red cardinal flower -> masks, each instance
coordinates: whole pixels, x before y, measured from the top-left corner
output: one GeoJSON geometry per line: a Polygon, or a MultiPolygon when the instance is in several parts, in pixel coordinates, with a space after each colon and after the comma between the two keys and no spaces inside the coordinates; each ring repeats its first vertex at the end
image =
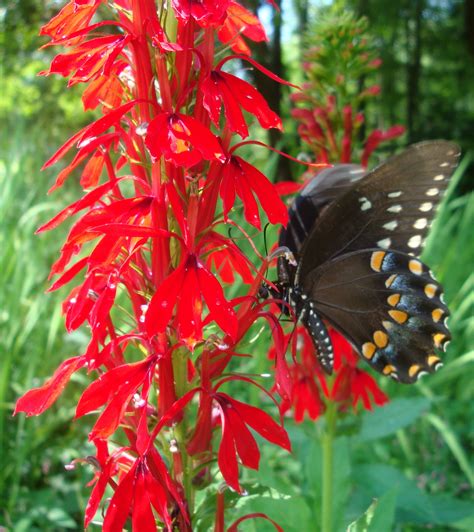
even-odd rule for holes
{"type": "Polygon", "coordinates": [[[241,36],[242,35],[256,42],[268,41],[268,39],[264,29],[258,18],[242,6],[236,2],[231,1],[227,9],[227,17],[223,25],[218,32],[219,39],[225,44],[229,44],[235,53],[251,56],[251,52],[245,41],[241,36]]]}
{"type": "Polygon", "coordinates": [[[180,113],[162,113],[149,123],[145,142],[153,157],[158,158],[163,155],[165,159],[179,166],[188,168],[204,160],[225,160],[223,151],[216,136],[200,122],[194,118],[180,113]]]}
{"type": "Polygon", "coordinates": [[[127,66],[125,62],[116,62],[111,68],[108,75],[102,75],[94,79],[87,87],[83,93],[82,98],[84,110],[94,109],[100,105],[104,105],[104,110],[117,108],[121,104],[124,91],[123,85],[119,77],[127,66]]]}
{"type": "Polygon", "coordinates": [[[260,229],[261,225],[257,201],[255,200],[254,195],[258,198],[260,204],[267,215],[270,223],[286,225],[288,218],[287,208],[280,198],[274,187],[261,172],[238,156],[230,156],[222,168],[220,194],[223,201],[225,219],[227,219],[228,214],[234,203],[236,193],[241,199],[244,206],[244,214],[247,221],[251,224],[260,229]]]}
{"type": "Polygon", "coordinates": [[[362,402],[364,408],[368,410],[372,410],[372,402],[379,406],[387,403],[389,399],[378,386],[374,378],[364,371],[357,367],[359,358],[350,345],[341,334],[331,329],[330,334],[334,349],[335,358],[334,363],[334,367],[336,375],[330,394],[331,399],[345,404],[350,402],[355,410],[358,403],[362,402]]]}
{"type": "Polygon", "coordinates": [[[192,18],[202,27],[217,26],[222,24],[226,15],[226,11],[230,3],[230,0],[221,0],[217,2],[213,0],[172,0],[172,5],[178,19],[186,21],[192,18]]]}
{"type": "Polygon", "coordinates": [[[251,270],[251,264],[246,256],[235,243],[219,234],[214,232],[210,232],[201,241],[201,245],[207,254],[207,263],[210,267],[213,264],[219,276],[223,282],[231,284],[235,282],[235,273],[239,274],[245,284],[250,284],[255,280],[251,270]]]}
{"type": "Polygon", "coordinates": [[[14,412],[14,416],[19,412],[25,412],[28,416],[39,415],[51,406],[57,399],[62,392],[69,381],[73,373],[77,371],[87,363],[87,359],[83,356],[76,356],[68,359],[62,362],[51,378],[47,380],[43,386],[29,390],[17,401],[14,412]]]}
{"type": "Polygon", "coordinates": [[[87,26],[94,15],[99,6],[104,0],[94,0],[87,2],[79,2],[72,0],[62,8],[60,12],[41,28],[40,35],[47,35],[54,41],[61,41],[67,36],[87,26]]]}
{"type": "Polygon", "coordinates": [[[244,466],[258,470],[260,454],[256,441],[247,426],[249,426],[264,438],[273,443],[280,446],[289,451],[291,450],[291,445],[286,431],[270,417],[267,413],[262,410],[239,401],[223,393],[217,393],[214,398],[218,407],[222,430],[222,440],[219,448],[218,459],[219,467],[227,483],[238,492],[242,492],[238,479],[238,468],[237,455],[244,466]]]}
{"type": "Polygon", "coordinates": [[[223,104],[227,124],[231,131],[236,132],[243,138],[248,137],[248,129],[241,108],[255,116],[264,129],[274,128],[281,129],[282,125],[279,116],[271,110],[263,96],[249,83],[235,76],[219,70],[214,70],[204,80],[201,85],[203,95],[203,103],[215,125],[219,123],[220,112],[223,104]]]}
{"type": "Polygon", "coordinates": [[[189,254],[175,271],[166,278],[157,290],[151,301],[147,311],[145,324],[149,335],[153,335],[164,331],[170,322],[175,305],[177,305],[175,324],[180,337],[191,347],[198,341],[202,340],[202,323],[203,302],[207,304],[209,311],[208,319],[214,320],[224,332],[234,337],[237,330],[236,314],[225,298],[221,286],[215,277],[195,255],[189,254]]]}
{"type": "Polygon", "coordinates": [[[44,71],[40,73],[44,75],[59,74],[65,77],[71,76],[67,86],[71,86],[79,82],[85,82],[95,78],[101,75],[108,75],[114,64],[117,57],[130,40],[130,36],[116,35],[109,35],[111,36],[100,37],[81,43],[71,51],[67,53],[58,55],[54,58],[48,71],[44,71]]]}
{"type": "MultiPolygon", "coordinates": [[[[308,333],[304,327],[300,326],[293,332],[286,335],[286,342],[291,341],[293,363],[289,369],[291,384],[291,393],[284,396],[281,407],[283,413],[291,409],[296,423],[302,422],[306,416],[310,419],[315,420],[325,413],[326,407],[324,400],[328,395],[328,390],[324,375],[316,357],[313,343],[308,333]]],[[[277,350],[274,346],[269,353],[269,358],[276,358],[277,350]]]]}
{"type": "Polygon", "coordinates": [[[167,471],[162,459],[156,451],[151,450],[149,455],[138,457],[127,473],[122,476],[108,507],[104,519],[103,528],[104,532],[114,532],[118,530],[122,530],[130,514],[132,529],[145,532],[156,532],[157,528],[155,517],[153,511],[154,510],[169,529],[173,529],[173,519],[171,512],[176,506],[187,521],[188,517],[183,500],[167,471]]]}
{"type": "MultiPolygon", "coordinates": [[[[251,84],[222,70],[224,63],[236,56],[214,57],[216,35],[234,51],[250,54],[244,38],[261,41],[267,38],[259,20],[235,1],[171,0],[172,14],[152,0],[71,0],[40,32],[62,49],[45,73],[69,77],[68,86],[84,82],[83,107],[101,115],[69,138],[44,165],[44,169],[58,162],[70,151],[74,152],[57,176],[53,191],[76,173],[85,192],[37,230],[43,233],[71,220],[66,241],[51,269],[52,291],[76,281],[63,305],[67,332],[83,326],[90,336],[84,354],[64,361],[48,381],[19,399],[15,411],[37,416],[54,403],[74,373],[85,366],[93,379],[78,401],[75,418],[97,414],[89,436],[96,448],[96,456],[78,460],[94,466],[95,472],[85,517],[85,528],[101,513],[105,532],[127,528],[147,532],[164,529],[191,530],[197,516],[189,514],[200,477],[220,469],[228,485],[240,492],[239,465],[256,469],[261,455],[254,432],[270,442],[289,450],[290,442],[282,424],[263,411],[239,401],[218,389],[222,384],[236,380],[257,386],[273,400],[264,388],[242,375],[238,357],[251,357],[238,352],[237,346],[259,318],[268,320],[276,344],[275,387],[284,399],[291,395],[290,371],[284,355],[286,346],[280,321],[256,295],[267,264],[265,260],[257,272],[251,260],[221,229],[220,193],[227,222],[237,195],[242,199],[246,219],[260,228],[260,205],[271,223],[287,223],[288,213],[275,188],[260,171],[233,154],[237,148],[233,136],[248,136],[247,113],[264,128],[281,128],[281,121],[251,84]],[[236,273],[250,286],[240,288],[239,297],[229,300],[219,282],[234,283],[236,273]],[[188,428],[196,427],[191,439],[188,428]]],[[[276,82],[289,84],[246,56],[246,60],[276,82]]],[[[255,517],[270,518],[258,513],[246,515],[229,527],[235,530],[241,521],[255,517]]],[[[224,504],[216,523],[224,529],[224,504]]],[[[260,258],[252,241],[248,247],[260,258]]]]}
{"type": "Polygon", "coordinates": [[[297,363],[292,369],[293,386],[291,404],[293,410],[294,418],[297,423],[301,423],[304,419],[306,414],[309,419],[315,420],[325,413],[326,408],[325,404],[321,396],[321,392],[313,376],[308,375],[304,367],[297,363]]]}
{"type": "Polygon", "coordinates": [[[361,163],[363,166],[367,166],[369,158],[373,151],[377,148],[379,144],[388,140],[395,138],[404,134],[405,130],[403,126],[399,125],[395,125],[385,131],[379,130],[379,129],[372,132],[366,140],[363,153],[361,157],[361,163]]]}
{"type": "MultiPolygon", "coordinates": [[[[140,386],[145,386],[145,393],[148,389],[147,385],[157,361],[155,356],[133,364],[125,364],[117,367],[105,373],[88,387],[82,395],[76,409],[76,418],[80,417],[100,408],[105,404],[107,405],[95,424],[89,436],[91,440],[98,438],[106,438],[114,432],[120,423],[132,397],[140,386]]],[[[146,396],[141,398],[146,401],[146,396]]]]}

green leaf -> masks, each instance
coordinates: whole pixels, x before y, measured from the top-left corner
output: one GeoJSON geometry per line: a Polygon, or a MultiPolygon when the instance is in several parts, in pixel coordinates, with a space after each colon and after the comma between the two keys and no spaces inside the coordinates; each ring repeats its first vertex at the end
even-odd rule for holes
{"type": "Polygon", "coordinates": [[[392,488],[398,488],[396,519],[398,523],[414,523],[419,524],[442,525],[452,524],[474,515],[474,507],[471,503],[447,496],[429,495],[421,490],[412,479],[408,479],[400,470],[384,464],[372,464],[355,467],[354,476],[357,480],[357,490],[364,493],[368,502],[374,498],[381,497],[392,488]]]}
{"type": "Polygon", "coordinates": [[[57,508],[52,508],[48,510],[47,515],[47,519],[52,523],[57,526],[58,529],[65,529],[63,528],[75,529],[77,525],[73,519],[61,508],[55,507],[57,508]]]}
{"type": "Polygon", "coordinates": [[[347,529],[347,532],[379,532],[392,530],[392,526],[394,521],[395,508],[398,490],[397,488],[393,488],[379,499],[374,501],[363,515],[358,519],[350,524],[347,529]]]}
{"type": "Polygon", "coordinates": [[[427,419],[438,431],[445,441],[458,463],[460,468],[465,474],[471,486],[474,487],[474,473],[469,462],[469,460],[456,435],[447,422],[446,422],[438,416],[432,414],[428,414],[427,419]]]}
{"type": "Polygon", "coordinates": [[[403,398],[395,399],[383,407],[378,407],[374,411],[365,413],[362,417],[362,424],[361,429],[358,435],[353,438],[357,441],[364,442],[384,437],[394,433],[400,429],[412,423],[428,410],[431,402],[426,398],[421,397],[417,398],[403,398]]]}
{"type": "MultiPolygon", "coordinates": [[[[314,524],[311,517],[310,510],[304,499],[300,496],[290,497],[279,493],[274,490],[269,490],[269,495],[261,496],[253,496],[241,497],[236,504],[234,508],[227,512],[226,523],[230,524],[240,517],[250,513],[263,513],[275,521],[285,530],[314,530],[314,524]]],[[[275,532],[274,527],[270,524],[261,519],[246,521],[239,526],[239,530],[243,532],[275,532]]]]}

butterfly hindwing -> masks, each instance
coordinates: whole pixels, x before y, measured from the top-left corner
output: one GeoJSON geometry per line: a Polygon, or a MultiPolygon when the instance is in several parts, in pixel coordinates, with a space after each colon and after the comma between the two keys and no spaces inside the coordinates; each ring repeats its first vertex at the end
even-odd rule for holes
{"type": "Polygon", "coordinates": [[[445,324],[449,312],[442,300],[442,289],[424,264],[419,260],[409,255],[395,251],[374,248],[344,254],[315,269],[305,280],[301,291],[310,298],[317,312],[327,320],[351,342],[362,357],[377,371],[406,383],[414,382],[423,372],[432,372],[440,366],[440,360],[435,350],[445,347],[451,336],[445,324]]]}

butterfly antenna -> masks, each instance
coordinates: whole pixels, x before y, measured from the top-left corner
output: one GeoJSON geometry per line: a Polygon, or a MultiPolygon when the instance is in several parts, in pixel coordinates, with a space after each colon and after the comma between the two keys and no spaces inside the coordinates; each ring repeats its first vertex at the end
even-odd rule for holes
{"type": "Polygon", "coordinates": [[[268,228],[270,224],[268,222],[265,224],[264,231],[264,242],[265,252],[265,256],[268,256],[267,239],[267,228],[268,228]]]}

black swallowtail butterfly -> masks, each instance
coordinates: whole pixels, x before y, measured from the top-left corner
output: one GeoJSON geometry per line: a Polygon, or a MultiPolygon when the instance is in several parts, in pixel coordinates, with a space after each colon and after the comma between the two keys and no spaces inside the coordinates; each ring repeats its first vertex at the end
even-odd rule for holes
{"type": "Polygon", "coordinates": [[[318,359],[326,372],[331,373],[333,366],[332,345],[323,319],[347,338],[363,359],[379,372],[405,383],[412,383],[425,373],[434,371],[442,365],[436,349],[445,349],[450,338],[446,322],[449,311],[442,298],[442,288],[428,268],[418,258],[437,206],[458,163],[460,151],[457,145],[446,141],[429,141],[413,145],[402,153],[391,158],[365,175],[361,167],[354,165],[339,165],[318,174],[300,193],[289,210],[290,222],[280,235],[279,244],[288,248],[295,256],[298,265],[292,266],[286,257],[280,256],[278,264],[279,283],[284,298],[308,330],[316,346],[318,359]]]}

